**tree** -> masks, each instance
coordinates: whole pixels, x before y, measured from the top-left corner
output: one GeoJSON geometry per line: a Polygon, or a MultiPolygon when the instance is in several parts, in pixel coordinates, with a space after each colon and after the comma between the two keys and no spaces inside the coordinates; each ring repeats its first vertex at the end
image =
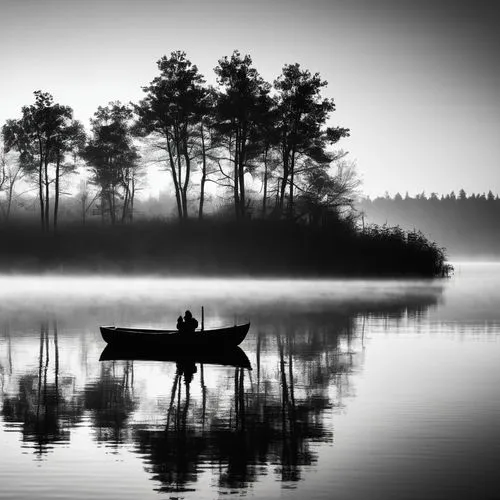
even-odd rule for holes
{"type": "Polygon", "coordinates": [[[59,187],[60,177],[64,171],[69,170],[64,162],[67,153],[71,152],[77,143],[81,142],[83,134],[83,127],[73,119],[73,111],[69,106],[65,106],[55,103],[50,93],[35,90],[35,104],[23,107],[21,120],[8,120],[2,130],[7,151],[15,148],[19,153],[19,159],[24,171],[34,176],[38,186],[42,230],[48,231],[50,222],[50,184],[55,183],[54,227],[57,223],[57,214],[59,198],[59,187]],[[50,165],[55,163],[55,168],[51,170],[50,165]]]}
{"type": "Polygon", "coordinates": [[[254,135],[255,141],[255,153],[253,161],[255,164],[251,169],[252,172],[257,170],[259,165],[261,169],[262,197],[262,214],[265,218],[268,210],[268,198],[272,188],[271,183],[274,174],[278,169],[280,163],[277,148],[279,144],[279,131],[276,125],[278,116],[276,101],[277,100],[267,95],[262,97],[264,101],[262,106],[259,127],[254,135]]]}
{"type": "Polygon", "coordinates": [[[22,179],[24,173],[20,162],[9,158],[2,143],[0,146],[0,206],[5,221],[9,220],[15,193],[14,192],[14,188],[17,181],[22,179]],[[5,194],[5,200],[1,199],[2,192],[5,194]]]}
{"type": "Polygon", "coordinates": [[[156,146],[167,153],[167,163],[170,168],[175,191],[179,219],[188,219],[188,190],[190,185],[192,166],[194,142],[198,139],[203,141],[205,137],[205,130],[200,132],[200,128],[204,128],[204,118],[207,113],[207,104],[204,100],[209,100],[210,95],[204,86],[205,80],[198,70],[197,66],[192,64],[187,58],[185,52],[177,51],[171,53],[170,57],[164,56],[157,62],[160,75],[154,78],[150,85],[142,88],[147,96],[136,107],[139,120],[136,130],[144,135],[153,135],[157,137],[156,146]]]}
{"type": "Polygon", "coordinates": [[[86,135],[82,124],[75,120],[70,120],[65,126],[61,127],[60,132],[54,140],[54,144],[52,154],[55,165],[54,190],[54,206],[53,221],[54,229],[57,229],[60,192],[60,182],[63,174],[73,173],[76,169],[77,157],[83,150],[86,139],[86,135]],[[67,161],[69,155],[70,161],[67,161]]]}
{"type": "Polygon", "coordinates": [[[322,98],[321,91],[327,84],[318,73],[313,75],[307,70],[302,70],[299,64],[292,64],[283,66],[282,74],[274,82],[274,86],[277,92],[278,127],[280,136],[280,149],[283,172],[280,189],[279,206],[283,209],[287,185],[289,190],[288,207],[289,215],[293,214],[295,182],[298,171],[297,163],[302,159],[308,163],[310,169],[313,165],[324,165],[331,162],[335,158],[327,153],[327,146],[335,144],[342,138],[349,135],[349,129],[334,127],[324,127],[330,114],[335,110],[333,99],[322,98]]]}
{"type": "Polygon", "coordinates": [[[361,183],[356,174],[354,164],[342,160],[331,166],[308,170],[303,188],[299,190],[300,194],[298,206],[303,208],[302,216],[307,216],[311,224],[326,224],[328,220],[332,219],[336,221],[343,219],[353,214],[356,193],[361,183]]]}
{"type": "Polygon", "coordinates": [[[84,158],[91,168],[92,182],[100,188],[101,209],[102,217],[108,212],[112,224],[132,218],[134,199],[138,180],[141,174],[138,162],[139,157],[137,148],[133,143],[133,139],[131,131],[133,114],[131,108],[116,101],[105,107],[99,107],[91,121],[92,136],[88,142],[83,153],[84,158]],[[124,201],[120,206],[120,200],[124,201]],[[119,214],[121,210],[121,218],[119,214]]]}
{"type": "Polygon", "coordinates": [[[266,119],[270,104],[269,94],[271,87],[259,74],[257,70],[252,66],[252,58],[248,55],[242,56],[236,49],[230,58],[226,56],[218,61],[218,66],[214,68],[221,91],[216,107],[217,119],[216,127],[224,144],[229,156],[222,158],[232,164],[232,175],[225,175],[232,183],[235,213],[237,218],[242,218],[246,216],[247,209],[245,183],[245,174],[253,169],[250,161],[260,153],[260,130],[266,119]]]}

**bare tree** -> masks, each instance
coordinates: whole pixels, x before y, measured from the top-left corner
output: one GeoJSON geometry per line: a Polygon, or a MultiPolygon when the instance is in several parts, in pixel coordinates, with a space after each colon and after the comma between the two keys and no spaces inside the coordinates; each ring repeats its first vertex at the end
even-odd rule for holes
{"type": "Polygon", "coordinates": [[[310,224],[324,224],[330,219],[339,220],[354,216],[354,205],[361,182],[357,174],[353,163],[341,159],[329,165],[319,168],[311,168],[306,174],[302,185],[298,187],[297,216],[308,216],[310,224]]]}

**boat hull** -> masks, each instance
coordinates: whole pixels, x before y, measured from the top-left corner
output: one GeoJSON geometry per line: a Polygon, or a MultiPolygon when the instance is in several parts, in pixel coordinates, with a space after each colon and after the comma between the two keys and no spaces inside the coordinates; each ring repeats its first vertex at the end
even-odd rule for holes
{"type": "Polygon", "coordinates": [[[117,346],[138,346],[150,348],[169,348],[210,349],[217,349],[237,346],[244,340],[250,327],[250,323],[238,325],[228,327],[201,331],[197,331],[191,334],[181,333],[176,330],[159,330],[126,328],[101,326],[100,329],[103,340],[110,345],[117,346]]]}
{"type": "Polygon", "coordinates": [[[194,350],[176,347],[172,347],[167,350],[163,350],[134,347],[130,348],[108,344],[101,354],[100,361],[123,360],[155,361],[166,362],[174,362],[180,365],[198,364],[221,365],[232,366],[251,369],[251,365],[249,360],[244,351],[239,346],[233,346],[222,349],[215,350],[199,349],[194,350]]]}

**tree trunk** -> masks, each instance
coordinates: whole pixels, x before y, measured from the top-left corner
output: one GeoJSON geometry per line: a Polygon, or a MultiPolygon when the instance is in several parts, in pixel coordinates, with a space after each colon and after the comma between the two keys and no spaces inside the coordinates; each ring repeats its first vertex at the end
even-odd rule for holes
{"type": "Polygon", "coordinates": [[[123,205],[122,210],[121,222],[122,224],[126,222],[125,221],[127,217],[129,201],[129,191],[127,187],[125,190],[125,196],[123,205]]]}
{"type": "Polygon", "coordinates": [[[290,175],[289,199],[288,210],[288,214],[291,219],[293,217],[294,207],[294,184],[295,162],[295,145],[291,152],[290,175]]]}
{"type": "Polygon", "coordinates": [[[114,225],[115,223],[115,219],[114,198],[114,193],[113,188],[110,188],[107,193],[109,208],[111,224],[114,225]]]}
{"type": "Polygon", "coordinates": [[[182,188],[184,219],[188,218],[187,194],[190,178],[191,162],[189,156],[187,142],[188,141],[184,138],[182,146],[183,148],[183,153],[185,161],[185,176],[184,183],[182,188]]]}
{"type": "Polygon", "coordinates": [[[200,199],[198,217],[201,221],[203,217],[204,199],[205,187],[207,172],[206,174],[206,151],[205,147],[204,134],[203,121],[201,121],[201,133],[202,155],[202,173],[200,185],[200,199]]]}
{"type": "Polygon", "coordinates": [[[105,220],[105,206],[106,202],[105,197],[106,199],[106,193],[104,189],[102,187],[101,189],[100,197],[101,199],[101,224],[103,224],[104,226],[105,220]]]}
{"type": "Polygon", "coordinates": [[[5,213],[5,218],[6,222],[8,222],[10,217],[12,202],[13,196],[14,182],[11,181],[8,189],[7,204],[7,205],[5,213]]]}
{"type": "Polygon", "coordinates": [[[129,219],[131,223],[133,219],[134,209],[135,187],[135,179],[133,175],[132,174],[131,183],[132,187],[130,191],[130,197],[129,202],[130,212],[129,219]]]}
{"type": "Polygon", "coordinates": [[[179,219],[182,220],[182,207],[180,193],[179,182],[177,178],[175,161],[173,155],[171,148],[170,141],[167,137],[167,145],[172,176],[174,184],[176,200],[177,204],[178,214],[179,219]]]}
{"type": "Polygon", "coordinates": [[[267,194],[268,172],[268,151],[269,149],[266,145],[263,157],[264,170],[263,177],[263,193],[262,212],[262,216],[265,217],[266,216],[267,206],[267,194]]]}
{"type": "Polygon", "coordinates": [[[122,211],[121,224],[125,223],[129,210],[130,194],[129,182],[130,183],[129,173],[127,170],[127,173],[123,181],[123,186],[125,190],[125,196],[122,211]]]}
{"type": "Polygon", "coordinates": [[[45,224],[45,208],[44,204],[43,183],[43,168],[44,160],[43,151],[40,138],[39,139],[39,155],[40,155],[38,171],[38,180],[39,194],[40,206],[41,224],[42,232],[45,232],[46,229],[45,224]]]}
{"type": "Polygon", "coordinates": [[[239,162],[239,134],[237,130],[236,135],[235,141],[234,164],[234,195],[235,211],[236,219],[240,219],[240,213],[239,180],[238,168],[239,162]]]}
{"type": "Polygon", "coordinates": [[[60,156],[58,153],[57,157],[55,179],[55,186],[54,203],[53,226],[55,232],[57,230],[58,216],[59,198],[60,176],[60,156]]]}
{"type": "Polygon", "coordinates": [[[178,180],[181,202],[181,213],[180,218],[183,219],[187,218],[186,208],[187,210],[186,194],[184,188],[185,183],[182,179],[182,169],[181,146],[181,142],[179,130],[177,125],[174,126],[175,140],[176,153],[177,163],[177,172],[178,180]]]}
{"type": "Polygon", "coordinates": [[[44,165],[45,189],[45,226],[47,231],[49,231],[50,217],[50,207],[49,198],[50,194],[49,187],[48,166],[49,162],[48,151],[46,153],[44,165]]]}
{"type": "Polygon", "coordinates": [[[285,193],[289,174],[289,151],[286,149],[284,149],[282,154],[283,164],[283,178],[281,183],[279,201],[279,206],[280,210],[283,210],[284,204],[285,193]]]}
{"type": "Polygon", "coordinates": [[[240,138],[240,149],[238,161],[239,188],[240,192],[240,210],[241,218],[245,218],[246,212],[246,203],[244,175],[245,171],[246,155],[246,125],[243,125],[243,129],[240,138]]]}

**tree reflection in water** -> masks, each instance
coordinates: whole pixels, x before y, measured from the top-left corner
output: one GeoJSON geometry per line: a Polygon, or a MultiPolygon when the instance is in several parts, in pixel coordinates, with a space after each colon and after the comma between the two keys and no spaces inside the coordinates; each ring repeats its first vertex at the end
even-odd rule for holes
{"type": "MultiPolygon", "coordinates": [[[[17,394],[11,395],[4,395],[2,409],[3,419],[8,423],[21,425],[24,442],[34,443],[35,452],[40,456],[48,452],[54,445],[68,442],[70,437],[70,428],[80,420],[83,413],[83,403],[74,390],[75,377],[69,376],[61,377],[59,371],[59,352],[57,322],[53,321],[51,335],[49,321],[43,321],[40,326],[39,360],[37,373],[26,373],[19,378],[17,394]]],[[[11,361],[11,342],[7,346],[9,350],[8,357],[11,361]]]]}
{"type": "MultiPolygon", "coordinates": [[[[323,305],[317,310],[270,307],[248,312],[254,320],[252,331],[244,345],[253,361],[252,371],[240,366],[217,370],[218,378],[214,387],[212,368],[202,364],[178,362],[164,401],[159,396],[155,403],[162,425],[148,425],[133,419],[140,405],[151,399],[147,392],[135,390],[135,373],[142,365],[142,361],[104,361],[100,363],[98,376],[86,383],[83,391],[76,390],[74,377],[60,375],[58,334],[55,322],[51,333],[48,322],[41,324],[38,370],[25,372],[18,379],[17,392],[3,395],[2,413],[5,421],[22,426],[23,440],[36,442],[38,453],[44,453],[55,444],[69,441],[71,426],[89,416],[95,441],[119,448],[125,445],[139,456],[161,491],[176,492],[194,490],[201,475],[208,469],[215,475],[219,490],[248,488],[262,476],[272,475],[289,484],[301,480],[307,468],[317,463],[316,443],[333,442],[333,430],[327,417],[335,407],[342,406],[353,393],[349,375],[362,364],[365,322],[374,315],[395,319],[421,315],[438,300],[438,295],[432,294],[399,298],[396,303],[388,301],[382,305],[351,303],[347,306],[327,308],[323,305]]],[[[9,370],[8,363],[2,369],[4,374],[9,370]]]]}
{"type": "Polygon", "coordinates": [[[84,392],[84,408],[90,412],[96,434],[97,441],[110,443],[117,446],[127,441],[129,430],[126,426],[127,420],[135,409],[137,404],[133,395],[134,377],[133,362],[127,361],[121,364],[121,376],[117,372],[116,362],[101,365],[100,376],[96,381],[86,385],[84,392]]]}
{"type": "Polygon", "coordinates": [[[161,483],[160,491],[177,492],[192,490],[201,470],[208,467],[217,473],[219,488],[246,488],[260,476],[275,472],[281,481],[291,482],[301,480],[303,468],[317,462],[317,456],[312,447],[314,442],[332,441],[333,433],[324,421],[325,411],[334,406],[328,394],[332,383],[343,386],[348,380],[347,376],[355,361],[353,354],[344,351],[344,340],[353,336],[353,318],[336,318],[332,325],[331,315],[327,323],[316,327],[281,328],[273,334],[263,333],[258,335],[255,356],[257,361],[254,372],[240,367],[233,368],[216,390],[208,390],[204,383],[205,366],[200,365],[198,382],[195,367],[178,364],[170,393],[164,431],[135,428],[131,435],[153,478],[161,483]],[[196,382],[201,384],[201,404],[197,399],[192,409],[191,385],[196,382]]]}

